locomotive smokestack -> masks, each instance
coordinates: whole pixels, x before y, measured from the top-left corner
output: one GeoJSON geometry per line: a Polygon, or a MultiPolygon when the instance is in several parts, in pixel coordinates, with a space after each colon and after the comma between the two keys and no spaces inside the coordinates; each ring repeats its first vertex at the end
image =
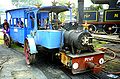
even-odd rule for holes
{"type": "Polygon", "coordinates": [[[84,0],[78,0],[78,12],[79,16],[78,20],[80,21],[78,21],[80,25],[83,23],[83,17],[84,19],[83,15],[84,17],[84,11],[83,13],[84,7],[84,0]]]}
{"type": "Polygon", "coordinates": [[[95,4],[108,4],[109,5],[109,9],[113,9],[117,7],[116,5],[117,5],[118,0],[90,0],[95,4]]]}
{"type": "Polygon", "coordinates": [[[113,9],[116,8],[117,2],[119,0],[109,0],[109,9],[113,9]]]}

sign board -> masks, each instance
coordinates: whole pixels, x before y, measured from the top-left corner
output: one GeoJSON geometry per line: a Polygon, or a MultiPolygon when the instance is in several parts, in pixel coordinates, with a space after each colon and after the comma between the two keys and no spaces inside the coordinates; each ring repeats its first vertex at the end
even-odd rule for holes
{"type": "Polygon", "coordinates": [[[87,22],[92,21],[98,21],[98,12],[96,11],[84,11],[84,21],[89,21],[87,22]]]}
{"type": "Polygon", "coordinates": [[[104,21],[120,21],[120,10],[105,10],[104,13],[104,21]]]}

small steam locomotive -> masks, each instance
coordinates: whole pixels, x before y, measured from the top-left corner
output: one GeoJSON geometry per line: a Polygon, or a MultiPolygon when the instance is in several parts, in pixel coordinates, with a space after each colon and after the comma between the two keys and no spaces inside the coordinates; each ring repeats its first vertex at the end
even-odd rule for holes
{"type": "Polygon", "coordinates": [[[60,61],[66,66],[70,68],[73,74],[80,73],[84,72],[88,70],[94,70],[92,71],[97,72],[101,71],[101,69],[100,65],[104,63],[104,53],[99,51],[94,50],[94,48],[92,44],[92,36],[88,30],[87,29],[83,30],[76,30],[76,27],[81,27],[78,23],[74,22],[68,23],[63,26],[60,26],[60,23],[58,19],[58,15],[60,12],[69,11],[71,8],[64,6],[45,6],[47,7],[34,8],[36,7],[28,8],[23,8],[8,10],[6,12],[8,22],[9,20],[10,28],[10,34],[5,36],[9,38],[7,39],[9,40],[5,41],[9,47],[11,43],[11,40],[15,42],[20,42],[18,43],[24,44],[24,51],[26,59],[26,63],[29,64],[30,64],[34,63],[36,56],[36,55],[39,51],[39,46],[43,47],[44,48],[48,51],[51,50],[56,50],[51,52],[50,53],[54,55],[57,53],[59,54],[60,61]],[[18,21],[21,23],[23,23],[22,27],[21,27],[17,25],[18,21]],[[71,30],[66,29],[67,25],[70,29],[71,30]],[[57,17],[52,17],[55,16],[57,17]],[[55,19],[54,21],[52,20],[55,19]],[[57,28],[60,27],[62,28],[57,28]],[[64,30],[61,29],[63,28],[64,30]]]}

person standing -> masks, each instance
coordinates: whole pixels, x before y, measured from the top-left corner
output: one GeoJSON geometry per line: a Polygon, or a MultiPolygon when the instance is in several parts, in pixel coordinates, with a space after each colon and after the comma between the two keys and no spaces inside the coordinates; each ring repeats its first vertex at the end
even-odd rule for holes
{"type": "Polygon", "coordinates": [[[5,18],[3,25],[3,31],[9,34],[9,24],[5,18]]]}

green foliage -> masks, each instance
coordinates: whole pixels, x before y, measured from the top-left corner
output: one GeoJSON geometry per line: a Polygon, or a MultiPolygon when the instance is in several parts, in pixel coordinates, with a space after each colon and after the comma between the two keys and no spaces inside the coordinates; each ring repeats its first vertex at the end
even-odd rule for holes
{"type": "Polygon", "coordinates": [[[92,5],[90,6],[91,10],[98,10],[96,11],[101,10],[103,9],[103,8],[102,4],[98,4],[100,5],[92,5]]]}
{"type": "Polygon", "coordinates": [[[94,38],[93,43],[93,45],[95,49],[103,47],[103,45],[107,44],[107,42],[103,41],[95,40],[94,38]]]}
{"type": "Polygon", "coordinates": [[[59,16],[61,17],[59,17],[61,22],[64,22],[65,18],[66,17],[64,11],[62,14],[61,12],[59,16]]]}
{"type": "Polygon", "coordinates": [[[0,45],[4,43],[3,38],[3,36],[0,36],[0,45]]]}
{"type": "Polygon", "coordinates": [[[4,13],[4,11],[0,11],[0,15],[2,13],[4,13]]]}
{"type": "Polygon", "coordinates": [[[35,6],[37,4],[41,4],[43,2],[40,0],[12,0],[12,4],[16,6],[16,7],[20,7],[31,6],[35,6]]]}
{"type": "Polygon", "coordinates": [[[24,48],[20,46],[15,43],[11,45],[11,49],[12,48],[20,52],[23,52],[24,48]]]}
{"type": "MultiPolygon", "coordinates": [[[[72,13],[73,15],[77,15],[78,13],[76,6],[75,8],[75,3],[71,3],[69,0],[69,2],[66,0],[60,0],[58,4],[62,6],[67,6],[72,8],[72,13]]],[[[60,15],[60,19],[63,23],[64,21],[66,16],[65,13],[61,13],[60,15]]]]}
{"type": "Polygon", "coordinates": [[[54,0],[52,3],[52,6],[56,6],[58,3],[58,2],[54,0]]]}

